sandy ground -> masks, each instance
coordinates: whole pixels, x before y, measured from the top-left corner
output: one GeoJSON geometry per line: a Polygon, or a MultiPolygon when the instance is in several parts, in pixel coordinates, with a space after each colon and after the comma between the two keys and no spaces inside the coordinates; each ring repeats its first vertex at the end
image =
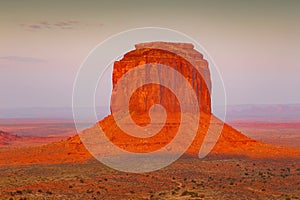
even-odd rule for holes
{"type": "Polygon", "coordinates": [[[113,199],[287,199],[300,199],[300,159],[288,160],[250,160],[246,159],[200,160],[196,158],[182,158],[166,168],[151,173],[133,174],[116,171],[105,166],[94,160],[84,164],[33,165],[6,167],[4,166],[0,167],[1,176],[0,183],[0,198],[5,199],[113,199]]]}
{"type": "MultiPolygon", "coordinates": [[[[186,157],[180,159],[171,165],[156,172],[136,174],[120,172],[109,168],[91,158],[85,162],[77,162],[61,164],[35,164],[0,166],[0,199],[282,199],[286,200],[293,199],[300,199],[300,157],[281,159],[254,159],[238,158],[230,155],[225,158],[220,159],[209,157],[202,160],[196,158],[186,157]]],[[[298,147],[299,124],[274,123],[236,122],[233,126],[245,132],[245,134],[268,143],[291,147],[298,147]]],[[[23,132],[23,141],[12,142],[7,148],[18,149],[22,144],[39,145],[37,141],[44,141],[48,137],[67,137],[67,134],[53,136],[47,128],[52,127],[52,131],[59,130],[66,133],[72,129],[69,123],[52,122],[50,123],[31,123],[30,127],[43,133],[36,137],[29,136],[33,129],[26,129],[24,125],[2,124],[1,127],[8,128],[12,131],[23,132]],[[36,143],[28,141],[24,138],[36,140],[36,143]]],[[[62,147],[68,147],[67,143],[62,147]]]]}

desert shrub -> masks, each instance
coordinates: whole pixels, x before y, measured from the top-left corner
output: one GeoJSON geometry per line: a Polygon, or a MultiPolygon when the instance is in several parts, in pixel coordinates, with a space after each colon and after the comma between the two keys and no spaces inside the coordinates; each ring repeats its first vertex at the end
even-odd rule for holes
{"type": "Polygon", "coordinates": [[[23,195],[23,192],[19,190],[17,190],[16,193],[17,194],[21,195],[22,193],[23,195]]]}
{"type": "Polygon", "coordinates": [[[184,191],[181,195],[181,196],[185,196],[189,194],[189,192],[188,191],[184,191]]]}
{"type": "Polygon", "coordinates": [[[91,189],[89,189],[85,192],[89,193],[93,193],[94,191],[94,190],[90,188],[91,189]]]}
{"type": "Polygon", "coordinates": [[[192,197],[198,197],[198,193],[190,191],[185,190],[181,195],[181,196],[185,196],[190,195],[192,197]]]}
{"type": "Polygon", "coordinates": [[[32,190],[30,189],[26,189],[26,192],[31,194],[32,192],[32,190]]]}
{"type": "Polygon", "coordinates": [[[159,196],[162,196],[166,194],[165,192],[161,192],[160,194],[159,192],[159,196]]]}
{"type": "Polygon", "coordinates": [[[11,197],[12,196],[15,196],[17,194],[14,192],[10,192],[11,197]]]}
{"type": "Polygon", "coordinates": [[[204,188],[205,184],[202,182],[197,184],[198,187],[203,186],[204,188]]]}

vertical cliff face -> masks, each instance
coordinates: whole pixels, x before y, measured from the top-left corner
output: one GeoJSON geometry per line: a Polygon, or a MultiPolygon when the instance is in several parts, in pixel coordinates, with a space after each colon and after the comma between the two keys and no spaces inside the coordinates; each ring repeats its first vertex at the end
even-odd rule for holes
{"type": "MultiPolygon", "coordinates": [[[[157,84],[149,84],[139,87],[139,89],[134,92],[134,95],[130,95],[127,87],[129,84],[139,86],[141,74],[137,73],[129,80],[127,84],[117,85],[118,81],[130,70],[140,66],[147,65],[151,67],[145,68],[146,77],[153,76],[157,77],[158,81],[164,79],[168,82],[173,82],[176,86],[182,95],[187,95],[185,90],[183,90],[180,82],[175,76],[175,75],[159,68],[155,68],[155,66],[160,65],[171,67],[181,74],[189,83],[197,97],[199,104],[199,108],[202,112],[211,113],[211,104],[210,95],[211,85],[210,74],[208,66],[208,62],[204,59],[202,54],[195,50],[192,44],[180,43],[154,42],[150,43],[144,43],[135,45],[136,49],[124,55],[122,59],[114,63],[113,76],[113,85],[114,91],[112,92],[111,103],[120,110],[123,109],[128,109],[125,99],[116,96],[117,91],[131,96],[129,107],[136,112],[147,112],[150,106],[154,104],[154,103],[163,105],[168,112],[180,112],[180,107],[176,98],[172,92],[165,87],[157,84]]],[[[188,98],[184,106],[189,107],[192,103],[188,98]]]]}

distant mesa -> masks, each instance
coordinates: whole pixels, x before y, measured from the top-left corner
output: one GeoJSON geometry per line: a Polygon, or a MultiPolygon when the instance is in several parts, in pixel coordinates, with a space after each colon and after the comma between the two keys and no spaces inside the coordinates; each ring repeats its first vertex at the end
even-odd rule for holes
{"type": "MultiPolygon", "coordinates": [[[[128,109],[135,123],[142,126],[149,123],[149,109],[152,105],[157,103],[163,105],[167,111],[167,115],[166,124],[158,134],[148,138],[136,138],[125,133],[117,126],[116,121],[121,119],[116,119],[111,115],[108,116],[93,127],[85,130],[80,134],[91,134],[98,130],[99,124],[108,138],[116,145],[128,151],[137,152],[149,152],[161,148],[170,142],[174,136],[174,131],[176,131],[180,122],[180,107],[176,99],[167,88],[156,85],[149,84],[139,88],[131,97],[129,107],[122,108],[126,103],[124,99],[115,97],[117,89],[127,94],[126,85],[122,85],[115,88],[119,80],[123,76],[130,70],[136,67],[147,63],[168,65],[183,75],[189,82],[195,92],[199,102],[199,106],[201,113],[201,118],[199,122],[199,129],[191,145],[187,150],[186,155],[194,156],[198,154],[199,150],[208,128],[208,124],[212,121],[212,125],[224,123],[211,113],[211,101],[210,97],[211,85],[210,74],[208,66],[208,62],[204,59],[202,54],[195,50],[192,44],[180,43],[156,42],[144,43],[135,45],[136,49],[126,53],[122,59],[114,63],[112,79],[114,89],[111,99],[111,104],[120,105],[119,110],[128,109]]],[[[0,151],[0,165],[20,164],[29,163],[54,163],[85,162],[93,156],[86,150],[78,135],[77,135],[66,140],[39,147],[34,147],[18,149],[6,149],[0,151]]],[[[295,149],[287,148],[265,144],[254,140],[244,135],[229,125],[224,124],[220,137],[209,156],[221,158],[228,157],[263,158],[278,158],[295,157],[299,158],[300,154],[300,149],[295,149]]],[[[144,72],[149,74],[154,73],[160,78],[167,78],[169,82],[177,80],[172,76],[166,76],[163,71],[152,70],[144,72]]],[[[135,78],[131,80],[131,84],[138,84],[139,80],[139,74],[136,74],[135,78]]]]}
{"type": "Polygon", "coordinates": [[[0,145],[8,145],[12,142],[20,138],[20,137],[7,132],[1,131],[0,129],[0,145]]]}

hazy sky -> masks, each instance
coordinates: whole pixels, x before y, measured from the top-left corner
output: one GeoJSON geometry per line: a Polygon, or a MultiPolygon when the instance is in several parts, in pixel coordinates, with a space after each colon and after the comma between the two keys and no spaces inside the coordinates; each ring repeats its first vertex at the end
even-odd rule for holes
{"type": "Polygon", "coordinates": [[[223,77],[227,95],[228,104],[281,104],[300,103],[300,94],[299,90],[300,82],[300,1],[186,1],[112,1],[108,2],[96,1],[77,2],[73,1],[9,1],[0,3],[0,101],[0,108],[71,106],[72,98],[72,88],[76,73],[83,60],[94,47],[109,36],[128,29],[149,26],[170,28],[187,34],[203,45],[216,63],[223,77]]]}

